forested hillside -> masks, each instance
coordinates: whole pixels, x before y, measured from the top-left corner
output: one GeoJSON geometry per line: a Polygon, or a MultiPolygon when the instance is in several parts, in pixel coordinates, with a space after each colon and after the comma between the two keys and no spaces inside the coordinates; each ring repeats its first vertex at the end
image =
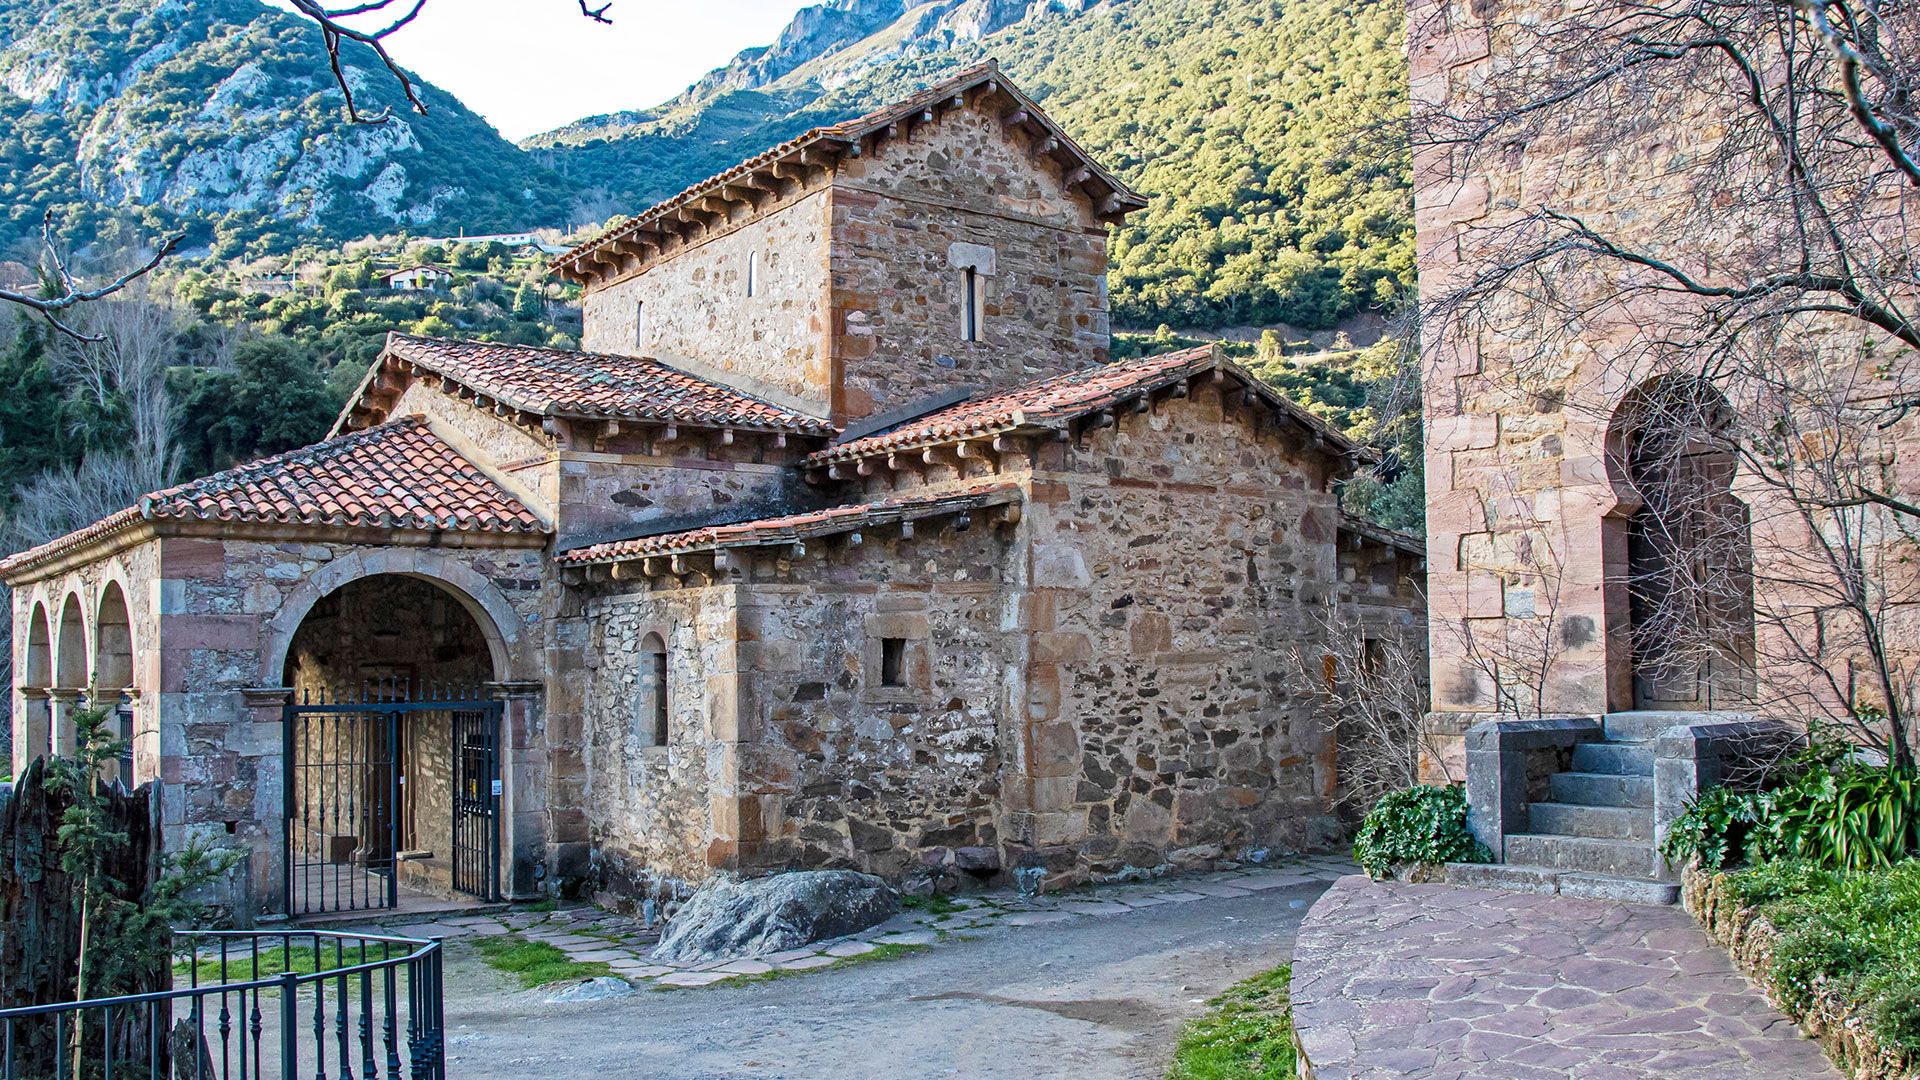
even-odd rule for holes
{"type": "MultiPolygon", "coordinates": [[[[397,113],[388,125],[349,125],[314,26],[250,0],[10,0],[0,4],[0,258],[37,238],[42,212],[51,209],[69,241],[125,247],[184,229],[188,249],[206,247],[221,257],[286,251],[307,240],[352,238],[402,229],[484,232],[560,223],[571,195],[553,174],[448,95],[430,86],[421,88],[431,114],[397,113]]],[[[392,106],[400,91],[366,49],[348,49],[348,75],[371,106],[392,106]]]]}
{"type": "Polygon", "coordinates": [[[603,185],[615,202],[632,210],[809,127],[854,114],[991,56],[1094,154],[1154,201],[1114,238],[1112,292],[1115,316],[1122,325],[1206,328],[1283,322],[1312,330],[1383,303],[1412,277],[1410,170],[1393,127],[1406,108],[1401,5],[1397,0],[1111,0],[1082,11],[1045,11],[976,40],[960,40],[936,52],[868,66],[869,41],[842,46],[760,88],[736,90],[666,110],[597,117],[533,140],[574,183],[603,185]]]}

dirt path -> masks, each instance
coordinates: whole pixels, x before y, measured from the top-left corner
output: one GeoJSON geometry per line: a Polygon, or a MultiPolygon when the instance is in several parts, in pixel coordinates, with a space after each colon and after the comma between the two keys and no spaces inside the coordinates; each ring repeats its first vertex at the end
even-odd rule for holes
{"type": "Polygon", "coordinates": [[[1309,884],[1246,896],[1167,904],[1113,916],[996,929],[972,940],[944,943],[923,953],[763,982],[676,990],[643,990],[629,997],[594,1003],[547,1004],[544,992],[521,992],[480,962],[470,943],[451,943],[448,977],[449,1075],[457,1080],[505,1077],[807,1078],[876,1078],[964,1077],[970,1080],[1112,1080],[1163,1077],[1179,1025],[1212,995],[1241,979],[1290,960],[1296,928],[1324,884],[1309,884]]]}

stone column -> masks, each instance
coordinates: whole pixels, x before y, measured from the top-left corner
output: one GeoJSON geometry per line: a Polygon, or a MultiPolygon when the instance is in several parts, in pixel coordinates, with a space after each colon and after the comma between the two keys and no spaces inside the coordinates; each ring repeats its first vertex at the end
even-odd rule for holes
{"type": "MultiPolygon", "coordinates": [[[[236,895],[235,902],[251,908],[242,924],[251,922],[251,916],[265,912],[285,914],[287,852],[284,822],[285,804],[286,763],[283,750],[261,758],[280,762],[280,768],[261,768],[256,771],[253,805],[266,843],[256,844],[250,854],[244,898],[236,895]]],[[[295,693],[291,687],[247,687],[240,690],[247,715],[245,722],[250,729],[242,742],[255,746],[285,746],[285,709],[295,693]]]]}
{"type": "Polygon", "coordinates": [[[51,752],[51,704],[48,689],[23,686],[19,692],[19,710],[16,715],[13,751],[13,776],[18,778],[35,758],[49,756],[51,752]]]}
{"type": "Polygon", "coordinates": [[[545,774],[539,748],[539,735],[544,723],[544,684],[533,679],[487,683],[488,694],[503,703],[499,753],[501,794],[496,825],[500,832],[500,890],[509,899],[536,898],[539,892],[535,869],[545,865],[545,774]]]}
{"type": "Polygon", "coordinates": [[[52,755],[71,759],[77,749],[77,736],[73,721],[73,714],[77,711],[84,696],[84,690],[73,688],[52,688],[46,691],[49,700],[52,755]]]}

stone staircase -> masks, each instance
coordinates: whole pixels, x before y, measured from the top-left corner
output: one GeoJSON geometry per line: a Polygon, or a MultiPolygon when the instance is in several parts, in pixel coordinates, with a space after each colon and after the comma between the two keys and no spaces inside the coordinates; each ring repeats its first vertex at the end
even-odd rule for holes
{"type": "Polygon", "coordinates": [[[1671,905],[1678,901],[1677,872],[1669,871],[1655,847],[1654,776],[1654,739],[1675,722],[1673,713],[1628,713],[1609,714],[1603,721],[1605,741],[1580,743],[1572,748],[1571,768],[1548,776],[1547,799],[1528,803],[1525,830],[1505,836],[1505,862],[1497,865],[1451,864],[1446,878],[1455,884],[1671,905]]]}

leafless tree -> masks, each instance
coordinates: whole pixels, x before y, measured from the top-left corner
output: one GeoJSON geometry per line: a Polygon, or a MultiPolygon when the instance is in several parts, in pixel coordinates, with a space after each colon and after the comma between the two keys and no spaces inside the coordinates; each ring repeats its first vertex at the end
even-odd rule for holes
{"type": "MultiPolygon", "coordinates": [[[[1628,539],[1646,554],[1632,580],[1635,650],[1652,674],[1716,663],[1757,669],[1756,701],[1833,718],[1911,762],[1916,653],[1895,637],[1917,598],[1906,583],[1920,509],[1900,486],[1900,453],[1915,444],[1909,414],[1920,401],[1920,282],[1910,217],[1919,206],[1920,82],[1920,10],[1910,5],[1845,4],[1830,0],[1598,0],[1550,10],[1477,0],[1470,5],[1502,57],[1464,93],[1415,95],[1415,153],[1455,175],[1517,174],[1530,153],[1566,151],[1563,164],[1591,166],[1590,183],[1540,184],[1475,228],[1466,265],[1437,276],[1420,312],[1428,341],[1496,342],[1513,390],[1567,383],[1578,356],[1593,359],[1578,377],[1592,392],[1568,395],[1570,409],[1617,400],[1620,384],[1648,388],[1634,411],[1589,418],[1614,425],[1607,461],[1632,518],[1628,539]],[[1636,154],[1658,163],[1640,173],[1647,189],[1623,200],[1605,188],[1606,161],[1636,154]],[[1745,619],[1758,621],[1752,648],[1729,652],[1721,631],[1745,619]]],[[[1465,6],[1432,3],[1417,10],[1415,38],[1441,41],[1465,6]]]]}
{"type": "Polygon", "coordinates": [[[177,362],[183,320],[171,304],[150,298],[142,288],[87,308],[78,320],[86,332],[82,338],[62,341],[53,353],[56,372],[71,391],[88,395],[103,409],[123,402],[128,411],[130,427],[125,455],[138,464],[137,473],[159,480],[170,480],[178,462],[173,401],[167,385],[167,370],[177,362]]]}
{"type": "Polygon", "coordinates": [[[1293,659],[1301,683],[1334,725],[1341,801],[1363,812],[1382,796],[1418,782],[1423,760],[1446,772],[1442,751],[1423,723],[1429,695],[1424,623],[1381,625],[1331,602],[1313,611],[1313,644],[1295,647],[1293,659]]]}
{"type": "MultiPolygon", "coordinates": [[[[314,0],[289,0],[296,12],[315,23],[320,29],[334,79],[343,94],[350,122],[382,125],[391,119],[391,109],[361,112],[341,57],[344,43],[356,43],[368,47],[400,87],[411,109],[425,115],[429,108],[419,96],[415,84],[387,50],[387,39],[414,22],[426,5],[427,0],[369,0],[344,6],[333,6],[314,0]]],[[[591,8],[586,0],[577,0],[581,16],[608,25],[611,1],[591,8]]]]}
{"type": "Polygon", "coordinates": [[[87,286],[76,277],[54,234],[52,213],[49,209],[42,218],[42,257],[40,269],[44,287],[36,290],[0,288],[0,302],[10,303],[37,313],[62,334],[76,341],[94,340],[70,323],[70,314],[81,305],[119,293],[150,272],[177,249],[183,237],[179,234],[168,237],[137,266],[97,285],[87,286]]]}

